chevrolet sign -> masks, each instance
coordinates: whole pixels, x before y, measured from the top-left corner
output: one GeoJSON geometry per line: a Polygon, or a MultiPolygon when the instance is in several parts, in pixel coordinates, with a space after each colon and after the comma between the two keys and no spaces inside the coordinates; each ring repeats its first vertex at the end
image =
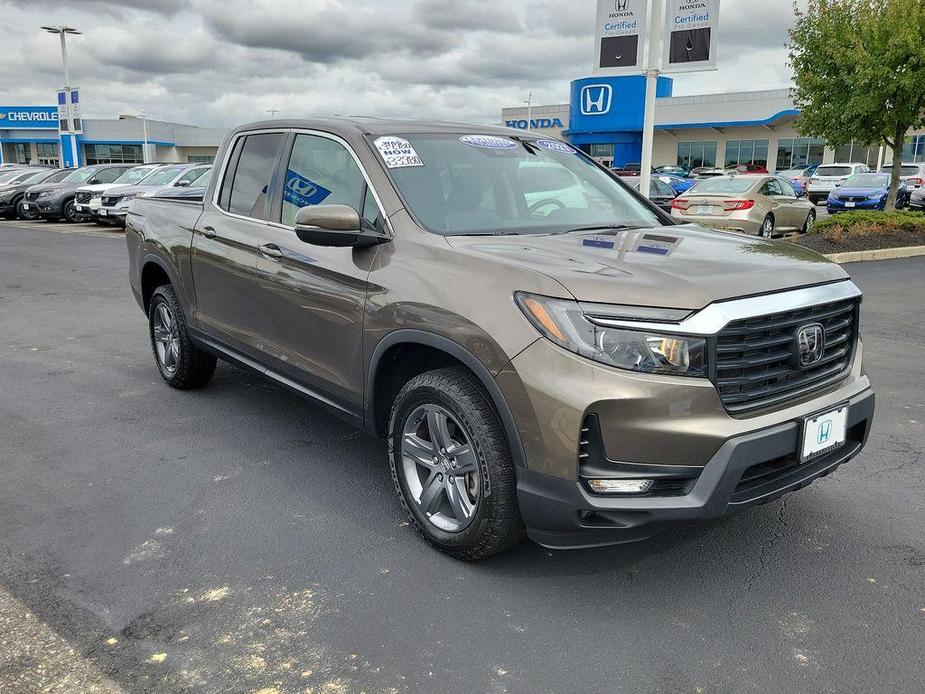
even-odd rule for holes
{"type": "Polygon", "coordinates": [[[41,129],[58,128],[57,107],[36,106],[32,107],[0,107],[0,130],[17,128],[22,129],[41,129]]]}

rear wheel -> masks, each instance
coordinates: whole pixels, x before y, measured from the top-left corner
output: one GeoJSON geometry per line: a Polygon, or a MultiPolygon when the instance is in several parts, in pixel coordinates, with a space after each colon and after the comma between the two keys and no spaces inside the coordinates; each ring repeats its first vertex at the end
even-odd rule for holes
{"type": "Polygon", "coordinates": [[[394,484],[402,504],[415,527],[428,543],[458,559],[477,560],[502,551],[522,540],[524,527],[517,507],[515,473],[507,440],[497,412],[481,387],[463,366],[426,372],[413,378],[402,389],[394,402],[389,425],[389,456],[394,484]]]}
{"type": "Polygon", "coordinates": [[[764,219],[760,228],[759,235],[766,238],[772,238],[774,231],[774,219],[772,214],[768,214],[764,219]]]}
{"type": "Polygon", "coordinates": [[[803,225],[802,230],[802,234],[807,234],[811,232],[816,220],[816,214],[815,210],[810,210],[803,225]]]}
{"type": "Polygon", "coordinates": [[[157,365],[162,376],[169,385],[178,389],[191,389],[204,386],[211,378],[216,368],[216,360],[214,356],[200,350],[193,345],[187,333],[184,313],[171,285],[163,285],[154,290],[149,308],[149,326],[151,343],[157,365]]]}
{"type": "Polygon", "coordinates": [[[16,215],[19,219],[28,220],[33,220],[37,218],[37,214],[23,207],[25,203],[23,199],[20,199],[16,205],[16,215]]]}

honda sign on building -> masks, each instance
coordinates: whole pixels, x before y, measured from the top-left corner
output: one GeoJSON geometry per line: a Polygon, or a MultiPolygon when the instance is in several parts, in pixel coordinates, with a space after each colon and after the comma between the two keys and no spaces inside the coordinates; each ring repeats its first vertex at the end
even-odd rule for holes
{"type": "Polygon", "coordinates": [[[643,53],[649,0],[598,0],[597,10],[594,73],[608,75],[639,74],[643,67],[643,53]]]}

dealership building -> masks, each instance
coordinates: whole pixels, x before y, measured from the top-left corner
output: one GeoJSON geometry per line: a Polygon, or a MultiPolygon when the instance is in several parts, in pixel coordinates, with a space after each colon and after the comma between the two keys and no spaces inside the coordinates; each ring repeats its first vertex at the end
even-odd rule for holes
{"type": "Polygon", "coordinates": [[[219,128],[205,128],[123,115],[116,119],[83,119],[81,123],[82,133],[78,135],[59,134],[58,110],[57,106],[0,106],[0,163],[35,163],[62,166],[74,166],[103,163],[177,162],[211,162],[227,130],[219,128]],[[147,145],[147,157],[143,150],[147,145]]]}
{"type": "MultiPolygon", "coordinates": [[[[794,121],[799,114],[789,89],[711,94],[676,97],[672,95],[673,79],[659,76],[656,89],[653,165],[670,165],[730,167],[742,164],[759,164],[771,171],[801,168],[811,164],[838,162],[860,162],[876,169],[881,147],[855,143],[832,148],[822,139],[805,137],[795,128],[794,121]]],[[[645,78],[641,76],[609,77],[596,76],[572,81],[570,91],[570,103],[531,107],[530,130],[564,139],[606,165],[618,167],[641,159],[645,88],[645,78]]],[[[925,161],[925,133],[909,133],[903,161],[925,161]]],[[[502,108],[501,120],[507,126],[524,130],[528,128],[528,107],[502,108]]],[[[884,150],[885,163],[891,160],[890,151],[884,150]]]]}

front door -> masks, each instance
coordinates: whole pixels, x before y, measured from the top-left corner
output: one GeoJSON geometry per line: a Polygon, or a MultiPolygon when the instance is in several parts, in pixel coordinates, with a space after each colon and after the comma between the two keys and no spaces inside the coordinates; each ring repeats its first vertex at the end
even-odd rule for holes
{"type": "Polygon", "coordinates": [[[258,250],[267,221],[267,200],[271,183],[285,138],[284,132],[245,134],[234,143],[222,180],[217,184],[218,200],[205,202],[204,211],[195,227],[192,251],[192,265],[197,307],[193,318],[206,333],[221,340],[236,350],[251,354],[256,352],[258,306],[255,295],[255,274],[258,250]]]}
{"type": "Polygon", "coordinates": [[[296,214],[301,207],[320,204],[344,204],[353,207],[372,224],[381,226],[383,222],[374,198],[352,153],[337,139],[318,134],[297,133],[292,143],[274,210],[274,223],[263,230],[263,242],[258,250],[257,275],[261,345],[272,368],[286,374],[341,406],[354,409],[363,404],[363,326],[369,269],[377,251],[375,247],[363,249],[315,246],[301,241],[294,232],[296,214]]]}

